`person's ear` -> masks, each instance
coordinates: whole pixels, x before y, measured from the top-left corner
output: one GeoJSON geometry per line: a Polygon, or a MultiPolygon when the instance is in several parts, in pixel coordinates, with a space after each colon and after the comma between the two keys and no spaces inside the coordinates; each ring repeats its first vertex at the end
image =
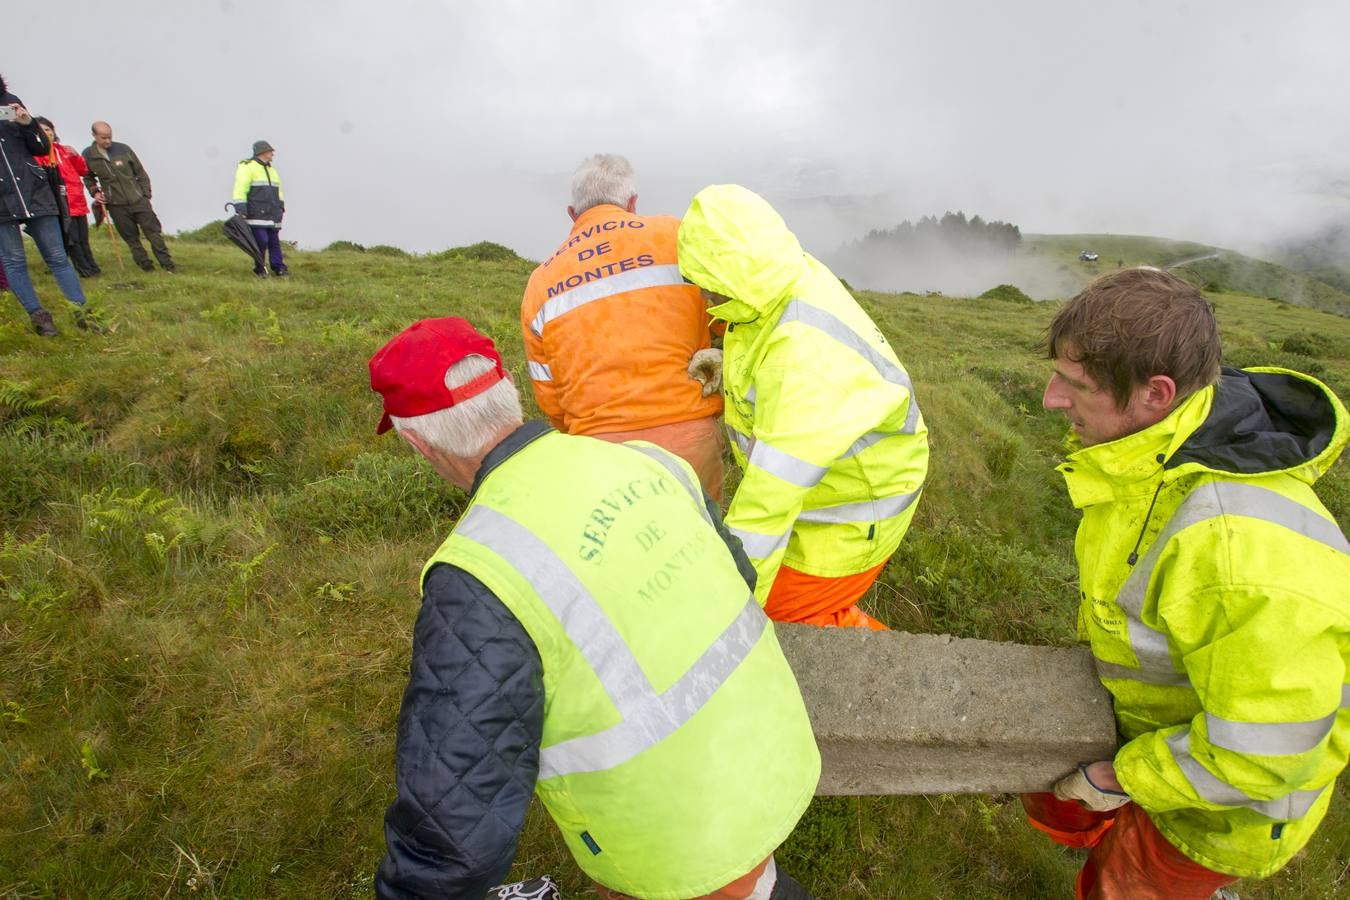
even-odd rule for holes
{"type": "Polygon", "coordinates": [[[398,429],[396,433],[409,444],[426,460],[431,461],[432,457],[431,448],[428,442],[414,429],[409,428],[407,429],[398,429]]]}
{"type": "Polygon", "coordinates": [[[626,211],[631,214],[635,214],[636,211],[638,195],[634,192],[630,197],[625,207],[626,211]]]}
{"type": "Polygon", "coordinates": [[[1159,413],[1164,416],[1171,411],[1177,398],[1177,388],[1175,382],[1170,376],[1162,375],[1152,375],[1142,387],[1141,394],[1141,401],[1150,412],[1159,413]]]}
{"type": "Polygon", "coordinates": [[[575,222],[578,216],[573,206],[569,205],[567,208],[567,213],[571,220],[575,222]]]}

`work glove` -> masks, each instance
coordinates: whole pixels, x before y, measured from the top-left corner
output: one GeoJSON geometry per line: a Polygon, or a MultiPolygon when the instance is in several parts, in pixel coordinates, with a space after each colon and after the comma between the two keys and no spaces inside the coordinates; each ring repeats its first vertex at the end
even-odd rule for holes
{"type": "Polygon", "coordinates": [[[709,348],[696,351],[691,358],[687,370],[688,376],[702,384],[702,396],[706,397],[720,391],[722,386],[722,373],[723,351],[715,348],[709,348]]]}
{"type": "Polygon", "coordinates": [[[1098,812],[1110,812],[1130,802],[1130,797],[1122,792],[1104,790],[1095,785],[1087,776],[1087,765],[1083,764],[1073,773],[1060,780],[1054,785],[1053,792],[1056,798],[1065,801],[1076,801],[1088,809],[1098,812]]]}

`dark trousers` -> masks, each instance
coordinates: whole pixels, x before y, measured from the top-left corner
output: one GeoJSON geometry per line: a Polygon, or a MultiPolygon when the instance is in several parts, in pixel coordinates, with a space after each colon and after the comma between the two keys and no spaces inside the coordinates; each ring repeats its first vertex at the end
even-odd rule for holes
{"type": "Polygon", "coordinates": [[[100,273],[100,268],[94,259],[89,241],[89,233],[87,216],[77,215],[70,218],[66,238],[66,248],[71,261],[80,275],[84,277],[89,277],[100,273]]]}
{"type": "MultiPolygon", "coordinates": [[[[267,255],[269,264],[273,272],[280,273],[286,270],[279,234],[279,228],[253,226],[252,231],[259,246],[267,255]]],[[[261,271],[260,267],[255,267],[255,271],[261,271]]]]}
{"type": "Polygon", "coordinates": [[[138,231],[144,234],[162,268],[171,271],[176,267],[163,239],[161,224],[148,201],[143,199],[131,204],[109,205],[108,210],[118,233],[127,244],[137,265],[145,271],[153,270],[153,264],[140,241],[138,231]]]}

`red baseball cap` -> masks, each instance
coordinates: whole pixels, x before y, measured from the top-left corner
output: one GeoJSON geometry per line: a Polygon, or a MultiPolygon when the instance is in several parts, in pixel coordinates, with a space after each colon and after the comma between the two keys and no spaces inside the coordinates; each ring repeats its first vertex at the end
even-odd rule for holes
{"type": "Polygon", "coordinates": [[[508,377],[492,340],[476,331],[468,321],[458,316],[420,320],[394,337],[372,356],[369,362],[371,388],[383,397],[383,414],[376,432],[381,435],[394,426],[389,416],[410,417],[426,414],[450,407],[482,392],[508,377]],[[445,386],[445,374],[451,366],[471,355],[480,355],[494,362],[493,369],[452,390],[445,386]]]}

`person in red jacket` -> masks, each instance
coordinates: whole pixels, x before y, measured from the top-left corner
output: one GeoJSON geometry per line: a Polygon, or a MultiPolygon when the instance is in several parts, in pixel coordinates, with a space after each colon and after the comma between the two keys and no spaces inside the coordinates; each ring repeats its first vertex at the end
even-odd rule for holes
{"type": "Polygon", "coordinates": [[[100,274],[101,270],[94,258],[90,244],[87,217],[90,210],[86,199],[83,178],[88,175],[88,167],[82,155],[72,147],[60,143],[52,122],[45,117],[35,117],[51,145],[49,156],[36,158],[45,165],[56,165],[66,187],[66,201],[69,213],[69,225],[65,234],[67,252],[71,262],[79,275],[86,278],[100,274]]]}

